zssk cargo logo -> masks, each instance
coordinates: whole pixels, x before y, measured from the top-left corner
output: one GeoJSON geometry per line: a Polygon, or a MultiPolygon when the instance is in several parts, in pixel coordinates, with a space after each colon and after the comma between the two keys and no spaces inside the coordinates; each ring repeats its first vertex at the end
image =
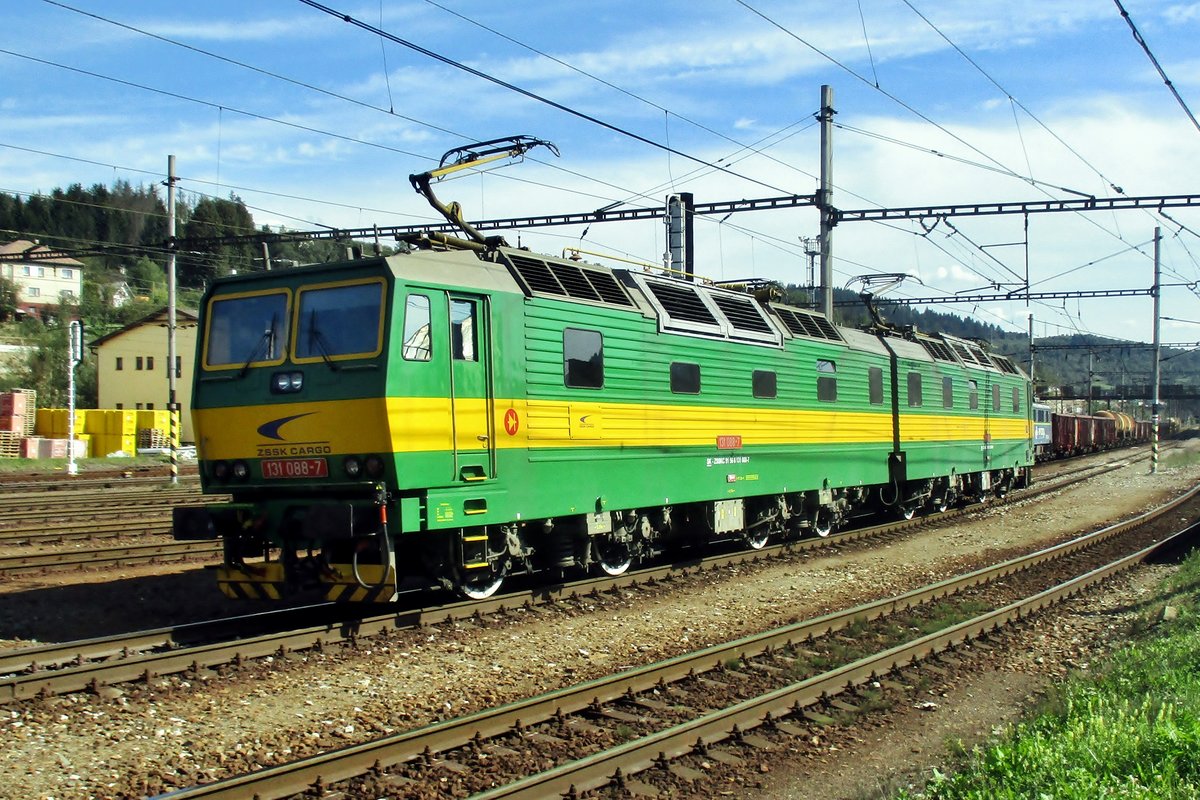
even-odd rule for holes
{"type": "Polygon", "coordinates": [[[259,458],[286,456],[301,456],[324,455],[331,453],[331,444],[327,441],[289,442],[281,431],[284,426],[295,420],[312,415],[317,412],[307,412],[305,413],[278,418],[261,424],[256,430],[261,437],[273,440],[282,444],[263,443],[257,444],[257,454],[259,458]]]}

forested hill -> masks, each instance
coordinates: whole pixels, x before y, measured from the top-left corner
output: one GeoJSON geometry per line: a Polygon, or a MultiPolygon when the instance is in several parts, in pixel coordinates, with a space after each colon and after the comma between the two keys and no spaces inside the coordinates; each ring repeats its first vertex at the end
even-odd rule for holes
{"type": "MultiPolygon", "coordinates": [[[[143,284],[154,278],[154,264],[160,281],[164,270],[161,248],[167,240],[168,220],[162,187],[117,181],[111,188],[98,184],[86,189],[79,184],[26,198],[0,193],[0,239],[32,238],[47,246],[60,247],[70,252],[115,245],[111,252],[81,259],[90,267],[105,272],[133,273],[143,284]]],[[[232,193],[228,199],[199,196],[181,191],[176,202],[176,229],[178,238],[203,239],[267,232],[265,227],[257,227],[251,213],[242,200],[232,193]]],[[[181,287],[200,290],[213,278],[236,271],[263,269],[262,248],[254,244],[181,249],[178,259],[178,279],[181,287]]],[[[273,264],[319,263],[343,257],[345,244],[331,239],[274,244],[269,249],[273,264]]]]}

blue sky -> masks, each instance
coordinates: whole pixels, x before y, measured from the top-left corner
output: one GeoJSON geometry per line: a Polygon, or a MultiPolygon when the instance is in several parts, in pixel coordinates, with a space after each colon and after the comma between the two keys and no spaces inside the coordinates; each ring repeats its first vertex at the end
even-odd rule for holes
{"type": "MultiPolygon", "coordinates": [[[[179,2],[6,0],[0,48],[0,190],[28,195],[75,183],[159,182],[173,153],[185,192],[243,198],[258,222],[298,229],[413,224],[433,217],[406,180],[454,146],[516,133],[554,141],[562,157],[536,150],[524,163],[441,183],[438,196],[463,203],[469,218],[589,211],[619,201],[631,206],[658,206],[671,191],[691,191],[699,203],[814,192],[819,168],[819,86],[832,85],[839,125],[834,137],[834,203],[844,209],[1076,197],[1060,188],[1105,197],[1200,193],[1200,136],[1137,44],[1112,0],[857,0],[848,3],[757,0],[499,4],[464,0],[335,0],[327,5],[394,35],[680,153],[674,154],[482,80],[293,0],[179,2]],[[728,166],[716,172],[686,157],[728,166]]],[[[1144,288],[1152,281],[1151,239],[1155,225],[1163,226],[1164,282],[1200,280],[1200,209],[1175,209],[1170,220],[1142,211],[1030,216],[1028,258],[1033,291],[1144,288]]],[[[1027,267],[1022,218],[1014,217],[955,218],[928,231],[915,222],[842,224],[834,232],[835,284],[869,272],[910,272],[903,295],[950,294],[1015,282],[1027,267]]],[[[697,271],[714,278],[761,277],[802,284],[808,268],[800,238],[818,234],[814,209],[792,209],[697,220],[697,271]]],[[[1185,101],[1200,114],[1200,2],[1125,0],[1124,6],[1185,101]]],[[[1037,336],[1076,330],[1148,341],[1152,333],[1149,298],[1034,303],[1037,336]]],[[[581,247],[658,263],[664,247],[661,222],[591,225],[581,247]]],[[[582,241],[582,226],[510,232],[509,240],[552,254],[582,241]]],[[[1027,328],[1024,302],[945,306],[1016,331],[1027,328]]],[[[1163,315],[1200,321],[1198,295],[1182,285],[1164,290],[1163,315]]],[[[1167,320],[1163,341],[1200,341],[1200,324],[1167,320]]]]}

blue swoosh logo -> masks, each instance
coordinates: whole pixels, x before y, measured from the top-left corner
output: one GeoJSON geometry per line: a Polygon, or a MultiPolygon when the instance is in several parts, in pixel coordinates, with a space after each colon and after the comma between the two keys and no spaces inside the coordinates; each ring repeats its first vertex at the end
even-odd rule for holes
{"type": "Polygon", "coordinates": [[[283,441],[283,437],[279,432],[280,428],[285,424],[294,420],[310,415],[316,412],[307,412],[305,413],[286,417],[266,422],[257,428],[257,433],[266,438],[283,441]]]}

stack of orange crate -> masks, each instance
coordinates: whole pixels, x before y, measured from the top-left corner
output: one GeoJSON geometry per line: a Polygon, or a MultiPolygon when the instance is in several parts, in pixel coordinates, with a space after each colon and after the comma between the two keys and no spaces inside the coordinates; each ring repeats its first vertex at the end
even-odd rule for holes
{"type": "Polygon", "coordinates": [[[31,434],[35,411],[30,402],[32,393],[21,390],[0,393],[0,457],[15,458],[21,456],[21,440],[27,436],[26,429],[31,434]]]}

